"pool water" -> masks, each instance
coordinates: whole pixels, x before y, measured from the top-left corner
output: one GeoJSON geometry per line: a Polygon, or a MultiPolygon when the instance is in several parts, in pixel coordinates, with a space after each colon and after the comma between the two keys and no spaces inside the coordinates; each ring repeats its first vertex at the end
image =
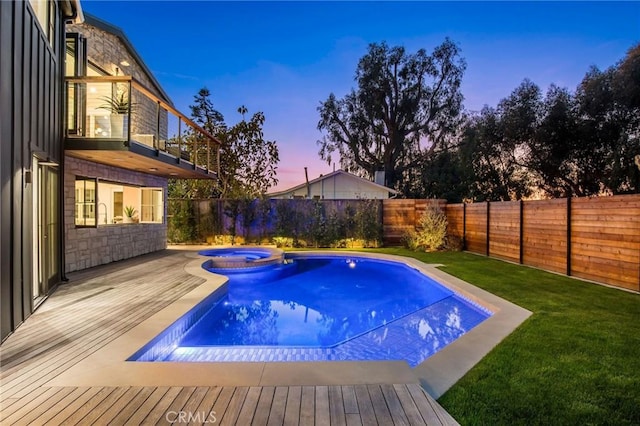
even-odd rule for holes
{"type": "Polygon", "coordinates": [[[355,258],[314,258],[298,258],[294,263],[281,265],[266,272],[233,273],[228,275],[230,279],[228,296],[215,308],[208,312],[196,326],[189,331],[182,341],[183,346],[237,345],[268,346],[276,345],[328,347],[338,344],[372,329],[376,328],[451,296],[453,292],[413,269],[399,263],[375,261],[355,258]]]}
{"type": "Polygon", "coordinates": [[[226,249],[214,249],[201,251],[200,254],[207,255],[213,257],[240,257],[244,258],[248,260],[256,260],[270,257],[272,254],[271,252],[266,250],[252,249],[239,249],[230,248],[226,249]]]}
{"type": "MultiPolygon", "coordinates": [[[[153,360],[180,361],[272,361],[358,359],[404,359],[412,365],[416,365],[490,316],[490,312],[474,304],[418,271],[402,263],[384,260],[349,256],[318,256],[288,255],[287,263],[249,270],[219,272],[229,276],[228,294],[209,303],[192,326],[186,327],[172,347],[153,360]]],[[[135,359],[150,360],[149,355],[135,359]]]]}

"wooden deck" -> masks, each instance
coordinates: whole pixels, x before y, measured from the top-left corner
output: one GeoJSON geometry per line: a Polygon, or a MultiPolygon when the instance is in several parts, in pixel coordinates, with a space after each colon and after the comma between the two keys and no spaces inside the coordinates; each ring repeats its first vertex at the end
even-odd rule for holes
{"type": "Polygon", "coordinates": [[[76,424],[91,425],[157,424],[320,425],[380,425],[457,424],[453,418],[416,384],[374,384],[317,386],[311,383],[305,386],[174,386],[160,387],[138,386],[106,387],[97,385],[84,387],[56,387],[46,385],[49,381],[133,328],[138,324],[201,284],[203,280],[184,272],[184,266],[189,260],[182,251],[166,251],[108,265],[73,275],[71,282],[62,286],[13,334],[0,347],[0,425],[76,424]]]}

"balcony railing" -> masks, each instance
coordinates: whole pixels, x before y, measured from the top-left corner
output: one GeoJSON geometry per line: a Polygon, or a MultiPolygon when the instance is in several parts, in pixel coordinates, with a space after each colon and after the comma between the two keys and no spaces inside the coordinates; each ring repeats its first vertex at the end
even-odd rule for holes
{"type": "Polygon", "coordinates": [[[102,149],[108,149],[108,143],[137,143],[174,157],[178,161],[189,162],[196,168],[201,168],[209,172],[219,173],[219,156],[220,142],[192,120],[156,96],[152,92],[130,76],[102,76],[100,77],[67,77],[66,82],[66,138],[71,139],[101,142],[102,149]]]}

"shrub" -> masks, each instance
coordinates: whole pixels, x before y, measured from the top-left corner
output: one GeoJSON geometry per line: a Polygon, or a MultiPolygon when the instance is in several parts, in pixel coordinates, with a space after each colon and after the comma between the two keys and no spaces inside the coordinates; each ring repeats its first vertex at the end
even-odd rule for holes
{"type": "Polygon", "coordinates": [[[359,204],[354,216],[354,220],[356,229],[355,236],[357,239],[361,239],[365,241],[365,247],[376,247],[380,245],[383,233],[381,217],[381,203],[377,200],[364,200],[359,204]]]}
{"type": "Polygon", "coordinates": [[[412,231],[406,234],[403,239],[406,247],[413,250],[422,250],[428,252],[435,251],[444,248],[447,230],[447,221],[445,213],[435,204],[430,204],[425,210],[419,221],[418,226],[416,231],[412,231]]]}
{"type": "Polygon", "coordinates": [[[275,244],[277,248],[289,248],[294,247],[294,243],[293,238],[283,237],[274,237],[273,239],[273,243],[275,244]]]}
{"type": "Polygon", "coordinates": [[[455,235],[447,235],[445,242],[445,249],[451,251],[462,251],[464,247],[463,239],[459,236],[455,235]]]}
{"type": "Polygon", "coordinates": [[[402,236],[401,239],[402,245],[406,248],[413,251],[417,251],[419,247],[418,248],[417,241],[417,234],[415,230],[411,230],[409,231],[405,231],[402,236]]]}
{"type": "Polygon", "coordinates": [[[169,205],[169,212],[167,232],[167,238],[170,243],[188,243],[193,242],[196,238],[196,221],[194,215],[193,203],[189,200],[170,200],[169,205]]]}
{"type": "Polygon", "coordinates": [[[219,234],[220,235],[215,235],[207,237],[206,240],[207,243],[213,245],[241,245],[245,244],[245,240],[239,236],[235,236],[219,234]]]}

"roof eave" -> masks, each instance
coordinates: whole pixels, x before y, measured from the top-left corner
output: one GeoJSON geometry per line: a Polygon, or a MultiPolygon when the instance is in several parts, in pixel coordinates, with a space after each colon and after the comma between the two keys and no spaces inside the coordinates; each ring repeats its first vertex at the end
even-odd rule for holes
{"type": "Polygon", "coordinates": [[[153,74],[127,37],[124,31],[120,28],[93,15],[87,13],[84,16],[84,22],[98,28],[115,36],[118,37],[134,59],[148,76],[154,86],[167,103],[173,106],[172,100],[164,90],[153,74]]]}

